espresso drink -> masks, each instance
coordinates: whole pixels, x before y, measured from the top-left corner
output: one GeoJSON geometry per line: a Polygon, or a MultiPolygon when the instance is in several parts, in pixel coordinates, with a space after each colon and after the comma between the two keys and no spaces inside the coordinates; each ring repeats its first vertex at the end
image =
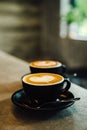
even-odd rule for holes
{"type": "Polygon", "coordinates": [[[37,61],[34,61],[29,64],[31,67],[40,68],[52,68],[61,66],[61,63],[57,61],[47,60],[41,60],[37,61]]]}
{"type": "Polygon", "coordinates": [[[64,78],[60,75],[55,74],[51,73],[37,73],[33,74],[27,75],[23,78],[23,80],[25,83],[37,86],[47,86],[61,83],[62,81],[63,83],[64,78]]]}
{"type": "Polygon", "coordinates": [[[34,74],[29,74],[25,75],[22,77],[22,81],[23,87],[27,97],[33,101],[37,101],[38,100],[39,102],[43,102],[41,101],[45,102],[49,101],[56,100],[58,96],[60,93],[68,91],[68,90],[70,87],[71,83],[62,76],[58,74],[50,73],[32,73],[34,74]]]}
{"type": "Polygon", "coordinates": [[[33,61],[29,63],[29,67],[31,71],[31,73],[51,73],[60,74],[61,75],[65,73],[66,68],[65,67],[61,62],[53,60],[36,60],[38,61],[33,61]]]}

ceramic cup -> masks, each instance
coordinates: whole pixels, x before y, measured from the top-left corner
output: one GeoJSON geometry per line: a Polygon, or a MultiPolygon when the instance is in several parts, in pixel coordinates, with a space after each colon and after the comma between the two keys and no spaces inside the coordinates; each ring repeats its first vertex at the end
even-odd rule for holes
{"type": "Polygon", "coordinates": [[[60,62],[59,61],[51,60],[35,60],[37,61],[33,61],[29,63],[29,68],[30,66],[31,73],[38,73],[43,72],[50,73],[54,73],[58,74],[65,75],[66,71],[66,66],[60,62]]]}
{"type": "Polygon", "coordinates": [[[22,77],[22,82],[23,88],[27,96],[28,98],[29,96],[29,100],[31,97],[31,101],[32,100],[45,101],[43,102],[55,100],[58,96],[60,94],[64,92],[67,92],[69,89],[71,85],[71,82],[63,77],[62,75],[51,73],[36,73],[32,74],[27,74],[22,77]]]}

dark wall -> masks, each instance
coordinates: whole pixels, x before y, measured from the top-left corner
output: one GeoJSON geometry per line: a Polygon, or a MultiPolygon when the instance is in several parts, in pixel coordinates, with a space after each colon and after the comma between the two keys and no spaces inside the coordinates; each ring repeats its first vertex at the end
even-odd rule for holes
{"type": "Polygon", "coordinates": [[[0,3],[0,49],[9,53],[25,60],[29,60],[37,58],[40,56],[40,45],[41,23],[41,4],[40,0],[20,0],[1,0],[0,3]]]}

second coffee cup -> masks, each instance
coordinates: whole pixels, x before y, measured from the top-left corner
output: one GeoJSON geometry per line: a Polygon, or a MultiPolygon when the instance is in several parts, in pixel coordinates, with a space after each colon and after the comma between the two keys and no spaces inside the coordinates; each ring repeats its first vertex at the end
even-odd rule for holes
{"type": "Polygon", "coordinates": [[[35,60],[37,61],[33,61],[29,62],[29,66],[31,71],[31,73],[43,73],[41,72],[48,73],[54,73],[64,75],[66,72],[66,66],[60,62],[59,61],[51,60],[35,60]]]}

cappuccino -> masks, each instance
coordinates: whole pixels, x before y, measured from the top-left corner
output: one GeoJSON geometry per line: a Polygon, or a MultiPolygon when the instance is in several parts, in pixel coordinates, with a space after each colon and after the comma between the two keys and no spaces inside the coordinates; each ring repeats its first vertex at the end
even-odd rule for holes
{"type": "Polygon", "coordinates": [[[49,68],[60,67],[61,65],[61,63],[57,61],[47,60],[40,60],[38,61],[39,60],[31,62],[28,64],[32,67],[39,68],[49,68]]]}
{"type": "Polygon", "coordinates": [[[22,83],[24,91],[26,94],[27,98],[29,98],[31,100],[35,101],[35,100],[39,102],[45,102],[55,100],[59,97],[57,96],[63,92],[67,92],[69,89],[71,85],[70,81],[69,81],[62,76],[58,74],[50,73],[34,73],[32,74],[27,74],[22,77],[22,83]]]}
{"type": "Polygon", "coordinates": [[[41,86],[47,86],[57,84],[63,82],[64,78],[60,75],[51,73],[34,73],[36,74],[31,74],[24,76],[23,81],[28,84],[34,85],[38,86],[36,85],[41,86]]]}
{"type": "Polygon", "coordinates": [[[53,60],[35,60],[37,61],[33,61],[29,63],[29,66],[31,73],[53,73],[63,75],[65,74],[66,69],[65,64],[64,66],[61,62],[53,60]]]}

